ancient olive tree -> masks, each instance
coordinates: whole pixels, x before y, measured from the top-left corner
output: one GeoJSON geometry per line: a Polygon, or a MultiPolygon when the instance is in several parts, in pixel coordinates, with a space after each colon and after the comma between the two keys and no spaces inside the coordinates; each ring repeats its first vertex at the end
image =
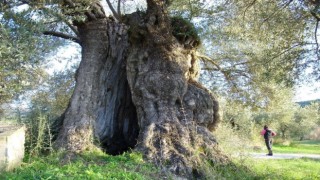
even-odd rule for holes
{"type": "MultiPolygon", "coordinates": [[[[120,153],[130,148],[134,148],[156,163],[166,164],[170,171],[181,174],[190,174],[195,167],[197,159],[192,156],[198,151],[203,151],[203,156],[210,153],[212,161],[222,160],[215,148],[216,141],[210,131],[214,128],[219,118],[217,101],[207,89],[196,82],[199,74],[199,66],[195,54],[195,49],[199,43],[198,39],[185,32],[180,32],[179,36],[173,32],[173,26],[184,26],[183,21],[171,21],[166,9],[166,2],[161,0],[147,0],[147,12],[137,12],[122,16],[118,12],[114,12],[115,19],[105,16],[104,12],[98,2],[90,2],[85,21],[75,23],[82,48],[82,58],[76,79],[77,83],[63,122],[62,128],[56,140],[56,146],[73,152],[82,151],[91,145],[92,139],[96,138],[107,152],[114,154],[120,153]]],[[[75,8],[83,4],[65,1],[67,8],[75,8]]]]}
{"type": "Polygon", "coordinates": [[[6,1],[1,5],[1,9],[10,10],[13,5],[25,4],[35,12],[41,12],[34,18],[47,18],[52,22],[61,21],[69,27],[71,35],[59,32],[61,25],[54,24],[43,30],[44,34],[68,39],[80,44],[82,57],[79,67],[76,73],[76,85],[68,107],[60,123],[60,130],[55,141],[56,148],[65,150],[69,152],[81,152],[98,143],[107,153],[118,154],[131,148],[141,151],[150,160],[165,167],[170,171],[182,175],[190,175],[195,170],[200,158],[204,158],[213,163],[226,160],[215,147],[217,143],[211,132],[215,127],[219,119],[218,104],[214,96],[197,81],[199,74],[199,64],[196,54],[196,49],[200,43],[193,26],[181,18],[170,18],[167,9],[168,2],[161,0],[147,0],[147,7],[145,12],[138,11],[130,14],[122,15],[120,11],[120,0],[116,10],[108,0],[107,3],[114,16],[109,18],[100,2],[92,0],[68,0],[47,2],[43,1],[26,1],[6,1]]]}
{"type": "MultiPolygon", "coordinates": [[[[301,62],[302,57],[309,47],[304,47],[310,43],[304,43],[307,23],[299,23],[314,17],[318,20],[317,6],[311,5],[302,0],[288,1],[288,5],[283,1],[245,1],[239,0],[211,3],[209,1],[181,0],[170,1],[166,0],[146,0],[146,10],[125,14],[121,13],[123,3],[128,1],[114,1],[106,0],[106,6],[97,0],[4,0],[0,5],[0,18],[8,17],[12,19],[19,11],[23,19],[27,17],[38,25],[42,34],[67,39],[80,44],[82,59],[75,76],[76,85],[68,107],[56,127],[60,127],[55,142],[56,147],[71,152],[80,152],[98,144],[108,153],[118,154],[132,148],[141,152],[150,160],[176,173],[190,175],[197,165],[201,158],[206,158],[208,162],[213,163],[225,160],[216,147],[216,141],[211,132],[219,121],[218,104],[214,96],[197,81],[200,73],[199,55],[196,51],[200,41],[192,24],[182,18],[169,16],[168,5],[172,3],[171,13],[190,18],[198,14],[198,21],[207,20],[200,24],[202,36],[211,39],[205,42],[208,46],[206,56],[200,56],[208,61],[206,69],[220,73],[216,78],[229,83],[230,91],[224,91],[230,94],[235,93],[233,97],[246,102],[255,101],[253,88],[259,89],[259,82],[266,80],[282,83],[293,79],[293,72],[308,63],[301,62]],[[243,89],[245,93],[238,93],[239,86],[243,89]],[[107,9],[113,16],[107,16],[107,9]],[[305,5],[301,9],[299,5],[305,5]]],[[[8,28],[12,27],[13,22],[7,20],[8,28]]]]}

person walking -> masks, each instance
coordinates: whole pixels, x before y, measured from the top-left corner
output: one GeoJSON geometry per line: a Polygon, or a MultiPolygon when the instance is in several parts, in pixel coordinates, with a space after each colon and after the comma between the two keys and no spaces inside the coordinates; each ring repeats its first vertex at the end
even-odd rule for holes
{"type": "Polygon", "coordinates": [[[277,135],[276,134],[276,133],[270,129],[269,129],[267,125],[266,124],[260,134],[264,137],[266,146],[268,150],[268,154],[266,155],[271,156],[273,155],[272,148],[272,137],[277,135]]]}

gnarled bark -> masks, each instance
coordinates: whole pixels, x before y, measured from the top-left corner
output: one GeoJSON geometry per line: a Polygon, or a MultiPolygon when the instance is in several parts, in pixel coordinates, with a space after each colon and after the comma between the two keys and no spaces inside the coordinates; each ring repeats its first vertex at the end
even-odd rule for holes
{"type": "Polygon", "coordinates": [[[212,161],[224,161],[225,157],[221,155],[216,147],[217,143],[211,132],[219,120],[218,105],[217,101],[211,93],[196,81],[199,69],[198,62],[194,55],[194,50],[185,46],[176,40],[173,36],[171,32],[170,22],[164,9],[161,1],[154,1],[150,0],[148,5],[153,7],[148,9],[145,19],[145,24],[139,26],[139,30],[130,34],[137,39],[131,39],[131,45],[127,62],[127,68],[128,80],[131,90],[132,98],[137,110],[138,119],[140,130],[138,141],[136,148],[154,162],[180,175],[190,176],[198,163],[205,158],[212,161]]]}
{"type": "Polygon", "coordinates": [[[216,148],[217,143],[211,132],[219,120],[218,105],[217,101],[209,91],[197,82],[197,77],[199,73],[199,65],[192,45],[185,46],[184,42],[179,41],[172,35],[170,19],[166,13],[164,1],[158,0],[148,0],[148,9],[146,14],[134,13],[123,18],[126,25],[115,22],[107,18],[96,19],[85,23],[78,27],[82,44],[82,60],[77,75],[77,84],[68,109],[65,114],[63,125],[56,142],[57,146],[74,152],[82,151],[91,145],[95,136],[106,151],[113,154],[120,153],[130,148],[134,148],[142,153],[150,160],[179,175],[190,176],[204,158],[210,162],[225,161],[224,157],[216,148]]]}
{"type": "Polygon", "coordinates": [[[112,154],[116,154],[124,151],[130,148],[134,147],[139,130],[135,108],[132,103],[131,95],[126,78],[126,66],[125,61],[128,48],[127,29],[125,25],[116,23],[109,19],[105,18],[85,23],[79,27],[82,45],[82,60],[76,75],[76,86],[68,108],[66,111],[64,121],[56,142],[56,146],[74,152],[79,152],[89,147],[93,142],[95,138],[106,151],[112,154]]]}

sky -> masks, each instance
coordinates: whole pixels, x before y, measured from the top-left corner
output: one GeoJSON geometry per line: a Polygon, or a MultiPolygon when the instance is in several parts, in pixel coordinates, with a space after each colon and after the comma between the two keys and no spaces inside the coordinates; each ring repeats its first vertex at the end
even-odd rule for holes
{"type": "Polygon", "coordinates": [[[49,58],[48,64],[44,65],[46,66],[45,68],[47,72],[51,75],[53,75],[54,72],[57,72],[62,71],[69,68],[76,63],[79,63],[80,61],[80,46],[75,43],[72,43],[72,44],[68,46],[64,46],[57,51],[57,53],[49,58]]]}
{"type": "Polygon", "coordinates": [[[320,82],[312,82],[314,83],[304,84],[301,86],[297,86],[293,89],[295,89],[295,93],[294,100],[296,102],[301,101],[305,101],[317,99],[320,99],[320,82]]]}

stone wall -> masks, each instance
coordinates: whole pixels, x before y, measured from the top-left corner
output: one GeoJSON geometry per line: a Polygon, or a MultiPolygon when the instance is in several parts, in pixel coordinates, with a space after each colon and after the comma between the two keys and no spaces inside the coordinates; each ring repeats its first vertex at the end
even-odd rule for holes
{"type": "Polygon", "coordinates": [[[0,171],[7,171],[11,170],[20,165],[23,159],[24,155],[25,132],[25,127],[17,126],[12,126],[0,125],[0,171]]]}

